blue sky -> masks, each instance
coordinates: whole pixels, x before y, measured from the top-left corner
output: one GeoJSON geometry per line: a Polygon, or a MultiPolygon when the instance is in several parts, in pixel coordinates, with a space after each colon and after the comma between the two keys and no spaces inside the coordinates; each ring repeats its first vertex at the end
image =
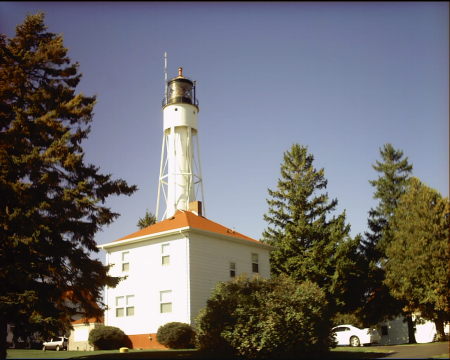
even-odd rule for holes
{"type": "Polygon", "coordinates": [[[86,160],[140,188],[132,197],[113,197],[106,204],[122,215],[96,236],[99,244],[109,242],[135,231],[137,220],[148,210],[155,212],[162,137],[162,119],[161,102],[164,90],[163,55],[167,50],[169,77],[177,76],[177,67],[183,66],[185,76],[197,81],[197,95],[200,102],[199,136],[207,218],[259,240],[266,225],[262,215],[267,212],[267,188],[275,189],[284,152],[294,143],[306,145],[315,158],[315,167],[325,169],[329,196],[339,200],[338,212],[345,209],[354,236],[367,230],[367,212],[376,205],[370,181],[378,176],[371,166],[380,158],[378,149],[388,142],[404,152],[414,166],[413,175],[448,197],[449,150],[449,2],[250,2],[0,2],[0,32],[12,37],[16,25],[22,23],[27,13],[45,12],[49,31],[62,34],[71,59],[79,62],[83,78],[77,90],[98,97],[91,134],[84,144],[86,160]]]}

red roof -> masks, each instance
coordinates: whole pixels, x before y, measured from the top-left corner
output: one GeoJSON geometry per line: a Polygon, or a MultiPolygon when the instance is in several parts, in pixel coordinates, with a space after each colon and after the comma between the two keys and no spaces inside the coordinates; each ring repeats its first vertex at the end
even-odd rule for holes
{"type": "Polygon", "coordinates": [[[226,227],[210,220],[202,216],[199,216],[189,211],[177,211],[173,217],[169,218],[128,235],[121,238],[115,241],[120,241],[144,236],[158,233],[173,230],[187,227],[195,229],[203,230],[215,233],[249,241],[262,244],[261,242],[226,227]]]}
{"type": "Polygon", "coordinates": [[[72,325],[80,324],[93,323],[103,323],[103,317],[95,318],[97,317],[93,317],[89,318],[82,318],[71,322],[72,325]]]}

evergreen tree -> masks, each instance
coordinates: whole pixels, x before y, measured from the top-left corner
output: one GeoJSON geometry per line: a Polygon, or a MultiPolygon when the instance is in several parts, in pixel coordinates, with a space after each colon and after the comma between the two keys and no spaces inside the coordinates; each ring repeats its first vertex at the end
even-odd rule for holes
{"type": "Polygon", "coordinates": [[[324,175],[324,169],[316,170],[313,165],[313,155],[309,154],[306,147],[294,144],[290,150],[284,153],[284,161],[281,165],[281,177],[278,181],[276,190],[268,190],[270,197],[267,201],[269,209],[263,218],[270,224],[263,234],[263,241],[275,247],[271,254],[271,268],[274,275],[285,274],[300,282],[308,280],[316,283],[326,292],[332,315],[339,312],[349,312],[357,308],[362,298],[363,291],[361,280],[364,271],[361,257],[357,250],[361,238],[350,239],[350,225],[346,224],[345,211],[337,216],[331,216],[337,205],[336,198],[330,201],[326,192],[327,181],[324,175]]]}
{"type": "Polygon", "coordinates": [[[99,261],[91,258],[89,253],[98,251],[94,238],[95,233],[104,225],[111,223],[118,215],[103,205],[109,195],[131,194],[136,190],[136,186],[130,186],[123,180],[113,180],[110,175],[101,174],[98,167],[85,163],[81,143],[89,133],[95,99],[74,91],[81,78],[77,64],[69,59],[61,36],[46,31],[43,14],[29,15],[16,29],[16,36],[9,39],[4,35],[0,36],[0,189],[0,267],[0,358],[6,357],[6,323],[13,323],[24,332],[40,331],[43,336],[62,334],[69,325],[73,315],[97,316],[101,314],[101,291],[104,286],[116,286],[118,279],[107,275],[108,268],[99,261]]]}
{"type": "Polygon", "coordinates": [[[444,198],[436,191],[423,184],[416,178],[411,178],[406,191],[400,198],[392,218],[392,240],[386,247],[387,261],[385,267],[385,283],[394,297],[405,302],[408,310],[412,312],[420,311],[422,318],[434,321],[440,338],[444,338],[444,328],[443,323],[450,320],[449,294],[450,284],[449,268],[450,258],[450,250],[448,245],[450,222],[450,210],[448,198],[444,198]]]}
{"type": "Polygon", "coordinates": [[[147,210],[143,218],[139,218],[137,225],[139,229],[143,229],[147,227],[156,223],[156,217],[152,213],[147,210]]]}
{"type": "Polygon", "coordinates": [[[367,239],[366,246],[374,249],[374,259],[378,261],[384,257],[384,250],[391,240],[392,236],[390,229],[390,220],[397,206],[400,196],[405,192],[405,188],[412,171],[412,165],[410,165],[407,158],[403,158],[403,151],[394,149],[391,144],[385,144],[380,151],[382,159],[381,163],[378,159],[373,167],[377,172],[381,174],[376,180],[368,181],[375,189],[373,197],[379,201],[376,208],[370,210],[369,215],[368,224],[370,232],[366,233],[367,239]]]}
{"type": "MultiPolygon", "coordinates": [[[[394,148],[391,144],[386,144],[380,149],[381,161],[377,161],[373,167],[380,175],[376,180],[368,181],[375,189],[373,197],[379,201],[377,206],[369,211],[368,223],[369,231],[365,233],[362,249],[369,269],[366,283],[367,297],[363,313],[367,324],[374,324],[386,318],[399,315],[402,311],[404,304],[391,297],[388,288],[384,285],[386,255],[385,250],[392,240],[391,219],[397,206],[400,197],[405,191],[406,185],[412,170],[407,158],[403,158],[403,152],[394,148]]],[[[410,333],[410,341],[413,342],[413,331],[410,317],[406,313],[408,317],[410,333]]]]}

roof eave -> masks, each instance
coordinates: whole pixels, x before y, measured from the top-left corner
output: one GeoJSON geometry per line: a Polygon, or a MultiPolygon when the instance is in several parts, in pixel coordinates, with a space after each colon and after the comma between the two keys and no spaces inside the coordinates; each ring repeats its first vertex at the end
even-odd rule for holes
{"type": "Polygon", "coordinates": [[[205,235],[223,239],[228,240],[242,244],[259,247],[270,251],[275,248],[265,243],[260,242],[233,236],[210,231],[202,229],[195,228],[190,226],[185,226],[185,227],[163,231],[158,233],[144,235],[142,236],[116,241],[109,243],[96,246],[101,249],[106,250],[117,247],[154,239],[183,232],[190,231],[196,232],[205,235]]]}
{"type": "Polygon", "coordinates": [[[100,249],[106,250],[112,248],[116,247],[135,243],[143,241],[150,240],[165,236],[183,232],[190,229],[189,225],[184,227],[175,229],[172,229],[156,233],[149,234],[136,237],[122,240],[117,240],[109,243],[98,245],[96,246],[100,249]]]}

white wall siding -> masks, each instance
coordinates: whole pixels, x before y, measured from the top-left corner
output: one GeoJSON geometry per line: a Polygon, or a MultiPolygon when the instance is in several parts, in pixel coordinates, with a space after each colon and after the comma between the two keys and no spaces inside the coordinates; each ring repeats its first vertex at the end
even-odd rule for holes
{"type": "Polygon", "coordinates": [[[269,251],[250,242],[242,243],[220,237],[210,236],[195,232],[191,232],[189,237],[190,241],[190,257],[189,255],[190,269],[191,303],[191,318],[193,322],[198,313],[206,304],[206,302],[218,281],[227,281],[231,279],[229,269],[230,262],[236,263],[236,276],[243,274],[252,275],[252,253],[258,254],[259,266],[259,273],[261,277],[269,278],[270,274],[269,251]]]}
{"type": "MultiPolygon", "coordinates": [[[[385,345],[404,344],[409,342],[408,328],[406,319],[401,315],[391,320],[386,320],[378,325],[381,336],[380,344],[385,345]],[[387,334],[383,335],[382,327],[385,327],[387,334]]],[[[433,342],[436,335],[437,334],[435,325],[433,321],[426,320],[417,315],[413,314],[413,321],[415,321],[415,339],[417,343],[426,343],[433,342]]],[[[448,333],[448,326],[447,331],[448,333]]]]}
{"type": "Polygon", "coordinates": [[[77,324],[73,325],[73,329],[70,334],[68,341],[68,351],[90,351],[95,350],[93,346],[89,344],[88,339],[89,334],[91,330],[92,330],[100,325],[100,323],[90,323],[86,324],[77,324]]]}
{"type": "Polygon", "coordinates": [[[110,263],[115,263],[114,267],[109,271],[112,276],[128,276],[114,288],[108,288],[105,294],[109,309],[105,312],[105,324],[121,328],[127,335],[155,333],[160,325],[173,321],[189,322],[189,275],[187,257],[187,240],[183,234],[178,234],[127,245],[111,249],[108,258],[110,263]],[[116,297],[134,295],[134,316],[128,316],[116,317],[116,297]],[[172,313],[160,313],[160,292],[165,290],[172,290],[172,313]],[[167,253],[170,257],[170,265],[162,265],[161,244],[169,244],[167,253]],[[121,272],[122,256],[123,251],[128,251],[129,272],[121,272]]]}

